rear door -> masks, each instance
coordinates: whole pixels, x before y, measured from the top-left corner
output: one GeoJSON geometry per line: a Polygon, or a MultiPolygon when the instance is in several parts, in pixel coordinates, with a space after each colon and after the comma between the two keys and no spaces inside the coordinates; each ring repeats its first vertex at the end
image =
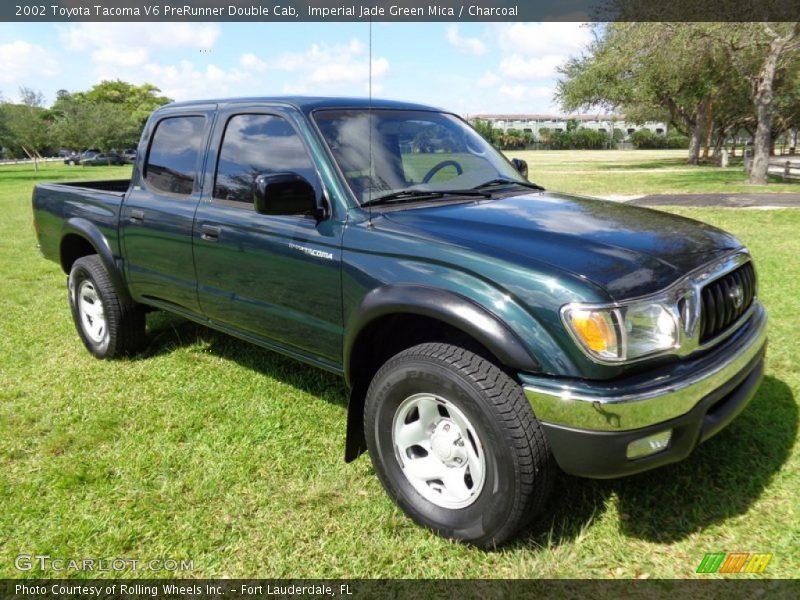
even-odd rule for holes
{"type": "Polygon", "coordinates": [[[203,313],[212,320],[284,349],[330,364],[340,364],[342,324],[340,261],[341,255],[342,223],[333,218],[320,221],[309,215],[265,216],[254,211],[251,183],[258,174],[290,171],[302,175],[322,194],[322,183],[309,152],[289,113],[281,108],[244,108],[233,106],[220,111],[210,145],[203,199],[197,210],[194,240],[199,300],[203,313]]]}
{"type": "Polygon", "coordinates": [[[133,177],[134,183],[123,204],[120,223],[120,237],[123,245],[127,280],[133,297],[151,303],[194,312],[199,311],[196,288],[196,278],[192,245],[192,233],[194,216],[201,194],[203,168],[208,137],[212,128],[215,106],[209,105],[174,111],[163,111],[157,120],[151,121],[144,137],[147,141],[146,147],[138,149],[145,157],[138,161],[133,177]]]}

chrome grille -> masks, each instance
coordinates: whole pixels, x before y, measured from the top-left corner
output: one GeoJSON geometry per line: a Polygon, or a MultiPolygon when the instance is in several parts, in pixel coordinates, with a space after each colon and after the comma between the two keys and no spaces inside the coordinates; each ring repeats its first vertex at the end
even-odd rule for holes
{"type": "Polygon", "coordinates": [[[754,269],[751,262],[746,262],[738,268],[712,281],[703,287],[701,291],[701,309],[700,344],[705,343],[723,332],[736,322],[751,305],[756,292],[756,278],[754,269]]]}

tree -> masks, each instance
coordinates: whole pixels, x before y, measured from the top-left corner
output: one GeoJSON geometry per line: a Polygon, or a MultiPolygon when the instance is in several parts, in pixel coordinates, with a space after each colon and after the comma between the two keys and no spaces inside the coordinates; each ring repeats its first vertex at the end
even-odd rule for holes
{"type": "Polygon", "coordinates": [[[750,97],[756,119],[753,150],[753,160],[749,182],[755,184],[766,184],[770,153],[772,146],[773,123],[776,116],[776,82],[783,71],[789,70],[800,61],[800,22],[771,23],[762,22],[758,23],[715,23],[691,24],[692,31],[722,48],[736,72],[751,85],[750,97]]]}
{"type": "Polygon", "coordinates": [[[556,98],[567,111],[584,107],[623,111],[628,122],[642,122],[666,112],[672,124],[691,138],[688,163],[697,164],[707,120],[709,104],[723,86],[719,68],[720,52],[705,40],[692,36],[686,28],[658,23],[642,23],[620,22],[596,27],[596,37],[584,56],[569,60],[560,70],[562,76],[558,84],[556,98]]]}
{"type": "Polygon", "coordinates": [[[121,104],[102,101],[90,101],[80,94],[71,94],[61,89],[53,109],[55,117],[55,136],[62,146],[75,149],[96,148],[105,151],[115,148],[135,146],[139,137],[141,126],[134,116],[121,104]]]}
{"type": "Polygon", "coordinates": [[[472,123],[473,128],[490,144],[497,145],[500,131],[494,128],[489,121],[479,119],[475,119],[472,123]]]}
{"type": "Polygon", "coordinates": [[[38,160],[41,156],[41,152],[50,145],[52,135],[50,131],[52,122],[49,112],[42,107],[43,97],[41,93],[22,86],[19,93],[24,103],[20,104],[5,103],[4,109],[9,145],[16,146],[29,157],[33,160],[34,167],[38,172],[38,160]]]}
{"type": "Polygon", "coordinates": [[[151,113],[160,106],[171,102],[174,100],[160,94],[161,90],[155,85],[148,83],[137,85],[118,80],[104,80],[87,91],[73,94],[79,99],[95,103],[105,103],[119,105],[136,121],[143,126],[151,113]]]}
{"type": "MultiPolygon", "coordinates": [[[[622,110],[630,122],[641,122],[665,111],[670,123],[690,137],[688,162],[697,164],[703,144],[707,152],[712,142],[716,155],[726,138],[743,129],[751,132],[754,140],[754,159],[750,179],[751,183],[765,183],[770,151],[776,138],[798,122],[798,70],[800,66],[800,22],[771,23],[761,22],[682,23],[616,22],[597,29],[596,39],[583,56],[572,60],[562,67],[557,96],[564,108],[570,110],[584,106],[622,110]]],[[[624,3],[641,16],[652,4],[628,0],[624,3]]]]}

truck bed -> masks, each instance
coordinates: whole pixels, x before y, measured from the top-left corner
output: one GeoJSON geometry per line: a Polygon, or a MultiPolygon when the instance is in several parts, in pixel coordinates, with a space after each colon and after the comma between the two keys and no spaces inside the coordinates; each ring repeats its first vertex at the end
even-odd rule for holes
{"type": "Polygon", "coordinates": [[[45,257],[58,262],[60,255],[60,244],[63,230],[71,220],[85,219],[93,223],[103,234],[114,256],[119,256],[118,227],[119,215],[124,196],[130,184],[130,178],[119,180],[89,181],[37,184],[34,188],[32,199],[34,220],[40,250],[45,257]]]}

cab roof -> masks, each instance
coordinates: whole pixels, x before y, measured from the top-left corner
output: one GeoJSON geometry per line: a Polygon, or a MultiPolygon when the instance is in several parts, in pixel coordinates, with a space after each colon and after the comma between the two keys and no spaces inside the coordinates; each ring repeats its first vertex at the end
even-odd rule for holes
{"type": "Polygon", "coordinates": [[[341,109],[354,108],[365,109],[369,108],[441,111],[441,109],[431,106],[407,102],[391,100],[359,97],[325,97],[303,96],[270,96],[264,97],[229,98],[196,100],[171,103],[160,108],[168,109],[187,107],[218,105],[245,104],[277,104],[293,106],[303,112],[308,113],[317,109],[341,109]]]}

